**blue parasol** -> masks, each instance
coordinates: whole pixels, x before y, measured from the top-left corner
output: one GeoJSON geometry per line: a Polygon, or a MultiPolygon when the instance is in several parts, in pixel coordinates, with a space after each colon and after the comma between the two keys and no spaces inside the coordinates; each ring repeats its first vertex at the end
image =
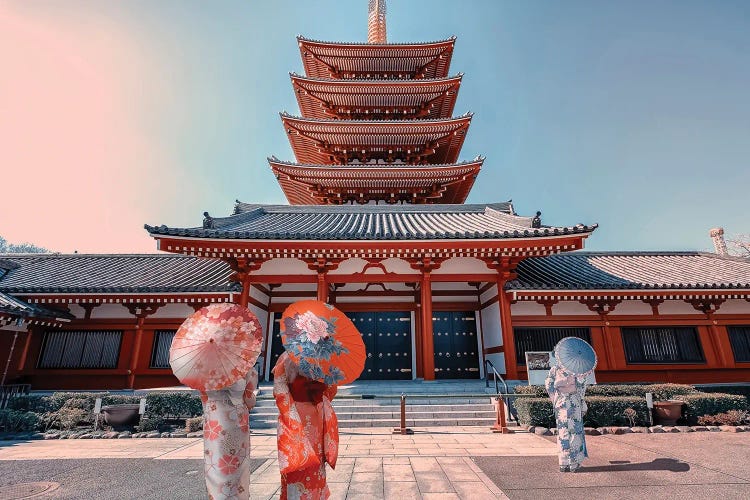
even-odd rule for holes
{"type": "Polygon", "coordinates": [[[593,370],[597,363],[597,358],[594,350],[590,344],[580,338],[574,337],[566,337],[559,341],[554,350],[555,357],[559,365],[566,371],[574,375],[583,375],[587,374],[593,370]]]}

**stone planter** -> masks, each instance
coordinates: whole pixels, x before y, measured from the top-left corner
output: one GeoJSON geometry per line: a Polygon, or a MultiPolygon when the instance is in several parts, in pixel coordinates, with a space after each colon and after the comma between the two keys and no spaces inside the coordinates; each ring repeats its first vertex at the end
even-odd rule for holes
{"type": "Polygon", "coordinates": [[[104,416],[104,421],[106,424],[116,428],[120,428],[135,425],[139,422],[140,415],[139,414],[140,404],[121,404],[119,405],[110,405],[102,407],[101,411],[104,416]]]}
{"type": "Polygon", "coordinates": [[[665,401],[658,401],[654,402],[654,411],[658,424],[669,426],[674,426],[679,418],[681,418],[684,402],[677,400],[669,400],[665,401]]]}

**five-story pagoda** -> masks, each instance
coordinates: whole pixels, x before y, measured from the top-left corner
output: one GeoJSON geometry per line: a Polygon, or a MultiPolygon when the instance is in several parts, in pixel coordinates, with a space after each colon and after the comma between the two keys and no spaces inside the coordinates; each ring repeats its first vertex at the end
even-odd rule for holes
{"type": "Polygon", "coordinates": [[[367,345],[368,357],[363,378],[440,378],[479,377],[488,359],[511,379],[517,378],[515,363],[504,363],[516,359],[507,282],[515,277],[516,266],[525,258],[579,249],[595,226],[546,227],[538,217],[517,216],[511,203],[463,204],[483,163],[483,158],[461,163],[458,156],[473,115],[452,116],[462,75],[448,76],[455,39],[425,43],[392,44],[386,41],[385,0],[370,0],[368,43],[331,43],[297,37],[305,75],[290,75],[302,117],[282,113],[281,119],[297,160],[296,164],[272,158],[268,161],[290,205],[262,205],[237,202],[233,214],[220,219],[206,215],[201,227],[145,226],[163,251],[226,260],[235,272],[233,277],[242,287],[237,301],[252,308],[265,322],[265,373],[269,371],[282,349],[278,333],[280,313],[292,301],[313,297],[335,304],[355,321],[367,345]]]}

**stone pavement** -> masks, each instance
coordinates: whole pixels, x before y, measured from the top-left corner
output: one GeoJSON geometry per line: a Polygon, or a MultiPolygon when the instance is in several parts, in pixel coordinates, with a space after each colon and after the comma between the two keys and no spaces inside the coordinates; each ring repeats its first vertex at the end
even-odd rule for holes
{"type": "MultiPolygon", "coordinates": [[[[392,435],[388,429],[376,428],[342,430],[340,436],[339,462],[335,471],[329,471],[329,486],[334,500],[366,498],[372,500],[381,498],[418,499],[466,499],[505,498],[503,494],[471,460],[471,456],[543,456],[556,454],[554,444],[535,435],[524,433],[509,435],[492,434],[488,429],[479,427],[440,427],[418,430],[412,435],[392,435]]],[[[3,460],[123,458],[149,458],[161,460],[201,459],[203,451],[201,439],[119,439],[115,440],[60,440],[17,442],[0,442],[0,468],[3,460]]],[[[279,481],[275,430],[255,430],[252,436],[252,457],[267,459],[251,476],[251,499],[278,498],[279,481]]]]}

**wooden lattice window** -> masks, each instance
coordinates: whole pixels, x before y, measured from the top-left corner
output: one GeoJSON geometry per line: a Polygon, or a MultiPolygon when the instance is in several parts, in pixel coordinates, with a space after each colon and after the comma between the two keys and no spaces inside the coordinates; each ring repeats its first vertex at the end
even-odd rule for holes
{"type": "Polygon", "coordinates": [[[621,329],[627,363],[632,364],[665,363],[704,363],[705,359],[697,331],[694,327],[631,327],[621,329]]]}
{"type": "Polygon", "coordinates": [[[90,331],[47,331],[44,336],[38,368],[43,369],[115,369],[117,365],[123,332],[119,330],[92,330],[90,331]]]}
{"type": "Polygon", "coordinates": [[[729,338],[732,348],[735,362],[750,362],[750,326],[731,326],[727,327],[729,338]]]}
{"type": "Polygon", "coordinates": [[[577,337],[591,343],[590,328],[564,327],[541,328],[531,327],[515,327],[514,332],[517,365],[526,365],[525,351],[552,351],[557,343],[562,339],[566,337],[577,337]]]}
{"type": "Polygon", "coordinates": [[[176,333],[176,330],[158,330],[154,332],[154,339],[150,364],[150,368],[170,368],[169,359],[169,352],[172,341],[176,333]]]}

